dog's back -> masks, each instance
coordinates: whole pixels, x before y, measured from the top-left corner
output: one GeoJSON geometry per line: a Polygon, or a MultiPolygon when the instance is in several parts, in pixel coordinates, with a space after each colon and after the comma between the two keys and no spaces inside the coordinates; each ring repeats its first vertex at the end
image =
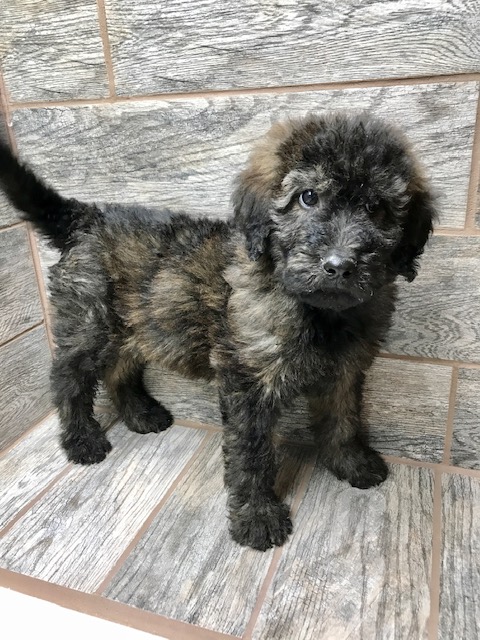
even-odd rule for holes
{"type": "Polygon", "coordinates": [[[8,147],[0,142],[0,186],[24,219],[30,222],[62,252],[61,261],[51,269],[50,278],[53,305],[57,312],[56,337],[63,345],[84,340],[96,342],[99,352],[108,352],[108,344],[113,340],[122,344],[125,350],[142,355],[147,361],[155,359],[190,376],[213,377],[209,362],[213,328],[218,327],[218,316],[224,311],[228,295],[228,287],[222,275],[230,257],[230,226],[225,222],[206,219],[198,219],[166,209],[156,210],[134,205],[107,204],[99,206],[65,198],[37,177],[31,169],[17,160],[8,147]],[[62,327],[71,322],[73,316],[77,316],[77,324],[84,315],[83,330],[73,336],[64,334],[62,327]]]}
{"type": "Polygon", "coordinates": [[[230,259],[230,229],[226,222],[207,219],[197,219],[167,210],[153,211],[142,208],[108,205],[105,209],[105,222],[98,232],[100,253],[99,259],[104,267],[110,286],[112,308],[129,333],[128,342],[132,349],[141,353],[147,361],[153,359],[190,377],[213,377],[213,371],[208,363],[213,339],[212,332],[218,325],[218,318],[224,311],[228,296],[228,286],[223,277],[223,272],[230,259]]]}

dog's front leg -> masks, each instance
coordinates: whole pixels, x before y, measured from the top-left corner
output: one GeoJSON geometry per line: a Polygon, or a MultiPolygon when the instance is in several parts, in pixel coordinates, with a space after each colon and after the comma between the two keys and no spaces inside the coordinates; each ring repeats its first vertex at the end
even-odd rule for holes
{"type": "Polygon", "coordinates": [[[273,428],[280,413],[277,404],[257,383],[237,379],[233,384],[230,378],[220,385],[220,403],[224,425],[224,438],[225,482],[228,494],[228,502],[231,534],[234,540],[240,544],[264,551],[273,546],[280,546],[285,542],[292,529],[288,506],[280,501],[275,494],[274,487],[277,470],[272,436],[273,428]]]}
{"type": "Polygon", "coordinates": [[[339,479],[345,479],[353,486],[364,489],[377,485],[384,481],[389,473],[386,464],[377,452],[368,446],[367,434],[362,425],[361,416],[364,374],[360,372],[352,372],[336,379],[325,382],[315,393],[307,395],[312,419],[312,428],[322,461],[339,479]]]}

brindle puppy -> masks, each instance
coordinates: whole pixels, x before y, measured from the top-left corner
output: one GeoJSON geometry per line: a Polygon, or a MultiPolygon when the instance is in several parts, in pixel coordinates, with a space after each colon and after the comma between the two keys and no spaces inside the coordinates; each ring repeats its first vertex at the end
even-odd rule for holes
{"type": "Polygon", "coordinates": [[[4,145],[0,150],[0,183],[13,204],[62,251],[61,261],[51,269],[52,300],[56,313],[54,332],[57,348],[52,374],[53,393],[61,420],[63,445],[71,461],[84,464],[101,462],[112,447],[92,414],[97,381],[103,379],[123,420],[130,429],[140,433],[159,432],[172,425],[172,416],[144,387],[143,370],[153,360],[186,376],[216,379],[224,423],[225,480],[229,497],[231,535],[238,543],[262,550],[284,543],[292,528],[287,505],[280,502],[273,491],[276,469],[271,434],[282,409],[301,393],[308,395],[312,413],[312,425],[324,463],[337,477],[363,489],[376,485],[387,477],[387,465],[368,444],[361,420],[362,390],[365,376],[390,325],[396,294],[395,278],[399,275],[413,281],[417,270],[417,261],[429,236],[435,215],[429,188],[403,136],[389,126],[371,117],[334,115],[276,124],[261,142],[237,180],[233,201],[235,216],[230,222],[191,218],[165,210],[157,213],[137,207],[107,205],[104,209],[63,198],[17,161],[4,145]]]}

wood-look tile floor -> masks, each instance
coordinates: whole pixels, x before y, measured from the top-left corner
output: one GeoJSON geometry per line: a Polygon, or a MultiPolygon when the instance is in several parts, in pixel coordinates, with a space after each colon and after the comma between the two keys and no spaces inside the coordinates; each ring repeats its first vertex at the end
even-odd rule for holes
{"type": "MultiPolygon", "coordinates": [[[[480,635],[480,472],[475,464],[463,469],[439,462],[387,457],[391,470],[390,478],[380,487],[363,492],[339,481],[316,463],[314,450],[305,446],[279,444],[281,467],[277,489],[292,506],[295,531],[285,547],[262,553],[234,545],[228,534],[219,428],[180,423],[161,435],[135,435],[106,414],[104,418],[114,449],[104,463],[90,468],[68,464],[57,443],[57,417],[51,416],[26,434],[0,455],[0,585],[171,639],[239,638],[273,640],[419,639],[476,640],[480,635]]],[[[458,439],[453,439],[452,460],[460,459],[458,439]]],[[[468,376],[461,384],[473,384],[468,376]]]]}

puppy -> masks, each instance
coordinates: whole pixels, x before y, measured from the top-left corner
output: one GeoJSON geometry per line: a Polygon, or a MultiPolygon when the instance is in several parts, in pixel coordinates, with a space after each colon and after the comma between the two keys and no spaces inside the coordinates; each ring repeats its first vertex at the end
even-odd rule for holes
{"type": "Polygon", "coordinates": [[[224,427],[224,453],[231,536],[239,543],[261,550],[284,543],[292,529],[288,508],[274,493],[276,467],[271,435],[280,413],[299,393],[307,395],[312,415],[312,426],[324,464],[339,478],[363,489],[379,484],[387,477],[387,465],[368,444],[361,418],[363,378],[388,330],[394,309],[397,275],[412,281],[436,214],[430,190],[404,137],[393,128],[367,115],[350,116],[335,114],[276,124],[258,145],[236,183],[233,198],[234,217],[229,222],[193,218],[166,210],[154,212],[138,207],[107,205],[103,208],[61,197],[12,156],[7,147],[0,147],[0,183],[12,203],[63,253],[50,272],[56,349],[51,378],[55,404],[61,421],[61,441],[70,461],[85,464],[102,462],[112,446],[92,414],[97,382],[103,380],[126,427],[139,433],[160,432],[172,425],[172,414],[144,388],[143,370],[151,360],[191,378],[216,379],[224,427]]]}

